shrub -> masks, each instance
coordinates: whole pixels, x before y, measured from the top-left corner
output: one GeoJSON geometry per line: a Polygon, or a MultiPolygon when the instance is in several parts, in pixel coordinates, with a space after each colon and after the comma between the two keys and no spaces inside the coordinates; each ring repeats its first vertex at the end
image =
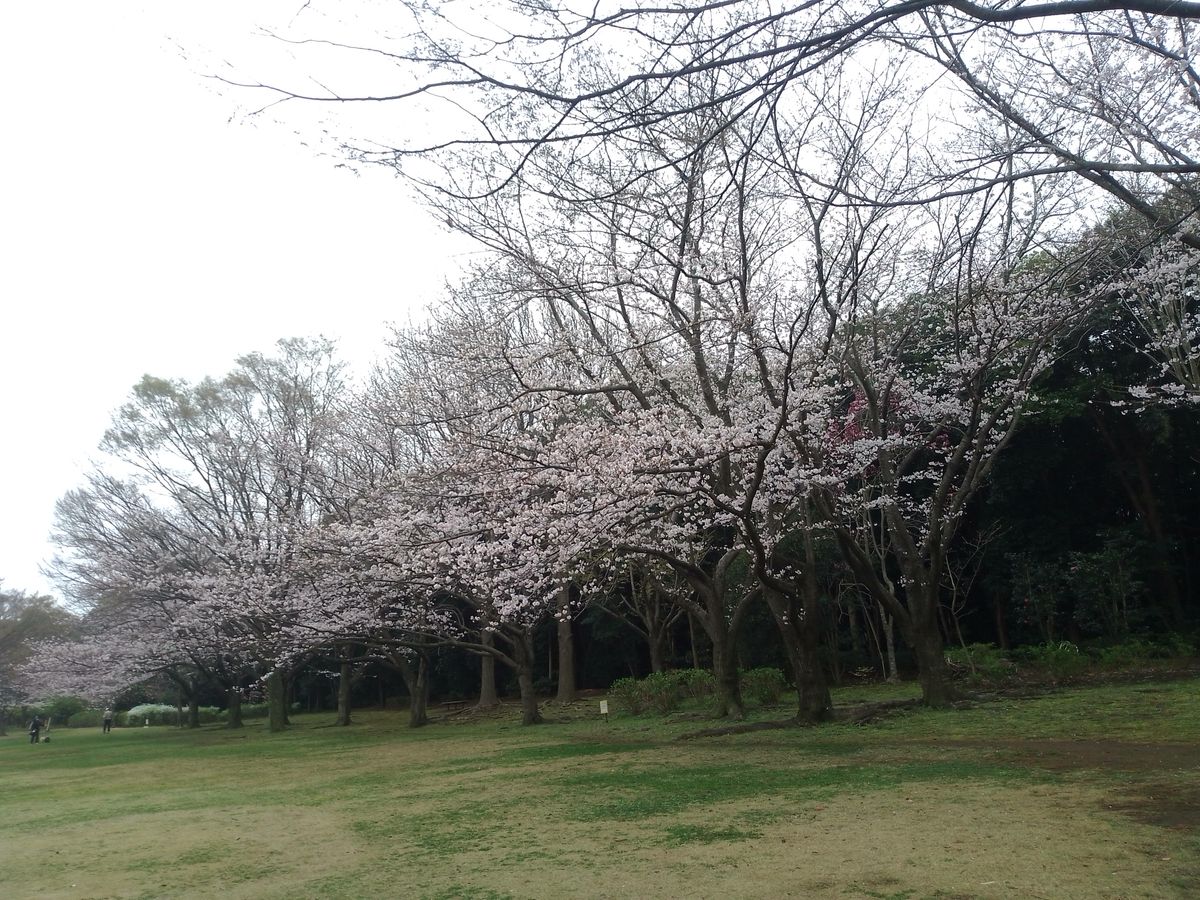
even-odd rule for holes
{"type": "Polygon", "coordinates": [[[1135,638],[1131,638],[1116,644],[1094,648],[1091,652],[1098,664],[1103,667],[1118,668],[1157,657],[1156,648],[1147,641],[1135,638]]]}
{"type": "MultiPolygon", "coordinates": [[[[264,702],[243,702],[240,707],[241,718],[245,720],[264,718],[269,715],[269,706],[264,702]]],[[[228,710],[224,710],[223,715],[224,720],[228,718],[228,710]]]]}
{"type": "Polygon", "coordinates": [[[74,728],[91,727],[100,727],[102,720],[102,710],[89,708],[81,711],[71,717],[70,726],[74,728]]]}
{"type": "Polygon", "coordinates": [[[680,690],[678,679],[671,673],[660,672],[649,675],[639,683],[642,693],[646,700],[655,710],[664,715],[672,711],[678,705],[680,690]]]}
{"type": "Polygon", "coordinates": [[[744,692],[761,705],[766,705],[778,703],[787,685],[786,679],[779,669],[767,667],[763,667],[745,671],[740,675],[744,692]]]}
{"type": "Polygon", "coordinates": [[[1019,655],[1033,665],[1046,670],[1055,676],[1071,675],[1080,672],[1086,667],[1087,659],[1075,644],[1068,641],[1056,642],[1022,648],[1019,655]]]}
{"type": "Polygon", "coordinates": [[[174,705],[155,703],[138,704],[125,713],[125,723],[119,723],[131,726],[141,726],[149,722],[150,725],[178,725],[178,711],[174,705]]]}
{"type": "Polygon", "coordinates": [[[69,696],[58,696],[42,704],[43,713],[50,719],[53,724],[67,725],[72,717],[86,708],[86,703],[77,697],[69,696]]]}
{"type": "Polygon", "coordinates": [[[676,670],[670,673],[684,696],[695,699],[713,695],[716,689],[716,684],[714,676],[709,670],[691,668],[687,669],[676,670]]]}
{"type": "Polygon", "coordinates": [[[647,704],[647,699],[640,683],[637,679],[627,677],[616,680],[609,689],[610,697],[633,715],[642,714],[647,704]]]}
{"type": "MultiPolygon", "coordinates": [[[[136,706],[125,712],[116,712],[114,722],[119,727],[134,727],[143,726],[149,719],[149,724],[154,726],[163,725],[175,726],[179,724],[179,709],[172,704],[147,703],[136,706]]],[[[227,711],[214,707],[198,707],[200,724],[212,724],[227,720],[227,711]]],[[[188,708],[184,706],[182,712],[185,723],[188,715],[188,708]]]]}
{"type": "Polygon", "coordinates": [[[977,643],[963,647],[948,649],[945,654],[947,663],[955,676],[964,676],[977,681],[1001,681],[1014,674],[1015,668],[1013,664],[998,647],[990,644],[977,643]]]}
{"type": "Polygon", "coordinates": [[[1174,634],[1168,634],[1152,638],[1129,638],[1118,643],[1094,648],[1090,651],[1098,664],[1105,667],[1117,668],[1151,660],[1159,660],[1193,656],[1196,649],[1185,636],[1174,634]]]}
{"type": "Polygon", "coordinates": [[[1156,643],[1161,649],[1165,658],[1194,657],[1197,652],[1197,645],[1185,635],[1170,633],[1157,638],[1156,643]]]}

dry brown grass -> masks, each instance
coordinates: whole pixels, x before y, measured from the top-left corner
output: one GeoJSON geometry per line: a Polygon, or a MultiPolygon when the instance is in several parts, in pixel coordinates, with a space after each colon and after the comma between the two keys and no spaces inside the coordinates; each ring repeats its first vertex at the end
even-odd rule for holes
{"type": "MultiPolygon", "coordinates": [[[[930,713],[913,713],[910,725],[768,732],[678,743],[654,720],[579,721],[524,731],[501,720],[409,731],[396,715],[378,714],[349,729],[327,728],[327,718],[304,719],[284,736],[135,729],[114,734],[62,731],[51,746],[29,747],[16,738],[0,740],[0,898],[214,897],[247,898],[343,897],[848,898],[1180,898],[1200,896],[1200,840],[1186,809],[1200,797],[1200,745],[1189,721],[1161,719],[1162,741],[1099,739],[1025,737],[1010,732],[988,742],[985,710],[973,735],[969,717],[954,719],[956,739],[943,743],[926,735],[930,713]]],[[[1168,688],[1167,705],[1200,699],[1196,682],[1168,688]]]]}

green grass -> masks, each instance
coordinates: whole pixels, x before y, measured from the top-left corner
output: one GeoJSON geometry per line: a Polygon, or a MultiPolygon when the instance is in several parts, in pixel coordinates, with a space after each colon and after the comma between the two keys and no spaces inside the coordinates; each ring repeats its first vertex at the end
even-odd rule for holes
{"type": "MultiPolygon", "coordinates": [[[[86,871],[88,896],[376,897],[777,896],[1187,896],[1198,881],[1196,835],[1146,824],[1118,812],[1131,790],[1161,796],[1200,789],[1197,768],[1138,772],[1048,769],[1020,741],[1200,744],[1200,682],[1178,682],[1083,689],[953,711],[908,710],[875,724],[764,731],[682,741],[674,739],[714,724],[686,709],[679,715],[599,718],[581,704],[575,718],[528,730],[506,720],[462,720],[410,730],[398,714],[363,712],[350,729],[329,727],[330,716],[297,716],[294,729],[274,736],[255,724],[238,733],[212,726],[191,732],[167,728],[57,731],[51,744],[29,746],[19,734],[0,741],[0,897],[84,896],[69,886],[86,871]],[[1090,890],[1090,869],[1121,872],[1098,893],[1090,890]],[[70,847],[71,866],[46,864],[63,847],[70,847]]],[[[843,702],[886,700],[915,688],[905,685],[839,691],[843,702]]],[[[754,711],[758,718],[783,719],[791,710],[784,706],[754,711]]]]}

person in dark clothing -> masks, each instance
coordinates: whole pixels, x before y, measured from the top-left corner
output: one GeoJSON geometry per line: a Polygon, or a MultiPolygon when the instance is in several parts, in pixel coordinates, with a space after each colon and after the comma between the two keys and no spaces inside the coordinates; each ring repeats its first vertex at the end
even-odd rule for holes
{"type": "Polygon", "coordinates": [[[40,734],[43,727],[43,723],[39,716],[35,715],[29,725],[30,743],[38,743],[40,740],[40,734]]]}
{"type": "Polygon", "coordinates": [[[102,719],[103,733],[107,733],[111,732],[113,721],[113,712],[111,708],[105,708],[103,712],[102,719]]]}

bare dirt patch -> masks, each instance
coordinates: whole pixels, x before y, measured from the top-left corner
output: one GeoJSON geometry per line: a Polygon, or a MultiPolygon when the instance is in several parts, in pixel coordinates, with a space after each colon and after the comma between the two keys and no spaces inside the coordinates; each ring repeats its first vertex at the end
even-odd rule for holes
{"type": "Polygon", "coordinates": [[[1105,809],[1122,813],[1144,824],[1189,831],[1200,830],[1200,786],[1179,784],[1170,782],[1157,782],[1137,786],[1136,790],[1130,790],[1105,801],[1103,805],[1105,809]]]}
{"type": "MultiPolygon", "coordinates": [[[[1131,775],[1171,775],[1200,774],[1200,744],[1180,742],[1155,743],[1100,740],[997,739],[989,741],[938,741],[939,747],[988,748],[1003,754],[1009,762],[1058,773],[1093,770],[1131,775]]],[[[1188,831],[1200,830],[1200,784],[1157,779],[1128,785],[1120,793],[1105,797],[1100,804],[1103,809],[1123,814],[1143,824],[1188,831]]]]}
{"type": "Polygon", "coordinates": [[[1114,771],[1133,773],[1200,771],[1200,745],[1189,742],[1173,742],[1153,743],[1100,740],[1026,739],[990,739],[986,740],[941,740],[934,742],[941,748],[987,749],[1002,752],[1011,762],[1055,772],[1089,770],[1114,771]]]}

